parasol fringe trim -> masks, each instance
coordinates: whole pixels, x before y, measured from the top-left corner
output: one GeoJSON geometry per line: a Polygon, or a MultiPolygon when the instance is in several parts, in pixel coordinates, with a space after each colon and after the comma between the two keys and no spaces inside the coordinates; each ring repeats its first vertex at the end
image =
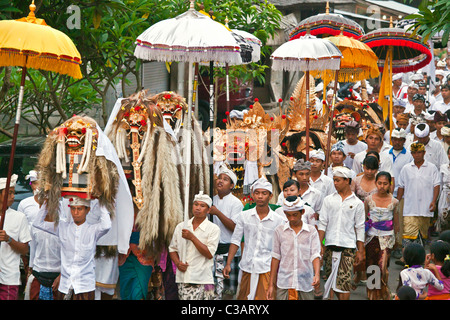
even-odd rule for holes
{"type": "Polygon", "coordinates": [[[32,56],[28,55],[28,59],[26,60],[27,55],[19,53],[9,52],[0,52],[0,67],[9,66],[25,67],[34,69],[38,69],[55,72],[61,74],[68,75],[76,79],[81,79],[82,76],[78,62],[68,59],[54,57],[32,56]]]}

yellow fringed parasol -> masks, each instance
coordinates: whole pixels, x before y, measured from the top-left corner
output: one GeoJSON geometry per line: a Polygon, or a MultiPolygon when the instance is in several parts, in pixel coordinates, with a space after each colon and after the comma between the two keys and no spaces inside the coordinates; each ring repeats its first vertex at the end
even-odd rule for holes
{"type": "MultiPolygon", "coordinates": [[[[360,41],[341,34],[336,36],[325,38],[335,44],[339,49],[343,55],[341,62],[341,66],[338,72],[338,82],[355,82],[367,79],[375,78],[379,76],[378,58],[371,48],[366,44],[360,41]]],[[[331,70],[326,70],[320,74],[324,82],[328,83],[335,80],[335,71],[331,70]]],[[[314,73],[311,74],[315,76],[319,76],[319,72],[314,73]]]]}
{"type": "MultiPolygon", "coordinates": [[[[342,27],[341,30],[341,34],[336,36],[324,38],[335,44],[342,54],[340,69],[336,71],[332,70],[316,71],[311,74],[316,77],[321,77],[324,83],[324,88],[326,88],[326,84],[334,80],[334,90],[332,106],[329,113],[330,117],[329,124],[327,144],[327,150],[331,149],[330,148],[332,129],[332,119],[334,112],[336,92],[337,92],[337,82],[355,82],[360,81],[364,83],[365,79],[375,78],[379,76],[378,58],[371,48],[361,41],[346,36],[342,34],[342,27]]],[[[327,174],[329,156],[326,157],[325,171],[327,174]]]]}
{"type": "Polygon", "coordinates": [[[61,32],[48,26],[44,20],[36,18],[35,13],[36,7],[33,0],[30,6],[30,12],[28,16],[17,20],[6,20],[0,21],[0,67],[22,67],[22,74],[12,142],[9,163],[6,185],[3,202],[3,206],[0,213],[0,230],[3,229],[13,166],[22,106],[24,93],[25,81],[27,68],[45,70],[67,75],[77,79],[82,78],[80,67],[81,61],[81,56],[70,38],[61,32]]]}
{"type": "Polygon", "coordinates": [[[31,68],[55,72],[61,74],[65,74],[77,79],[83,78],[80,70],[81,58],[80,54],[70,38],[62,32],[47,25],[45,20],[36,18],[34,12],[36,8],[33,1],[30,7],[30,12],[28,16],[17,20],[6,20],[0,21],[0,67],[11,66],[31,68]]]}

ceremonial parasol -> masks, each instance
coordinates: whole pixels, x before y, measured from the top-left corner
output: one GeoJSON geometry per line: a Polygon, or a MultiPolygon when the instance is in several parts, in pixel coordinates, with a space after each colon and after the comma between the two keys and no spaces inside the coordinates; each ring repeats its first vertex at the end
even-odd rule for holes
{"type": "Polygon", "coordinates": [[[310,114],[309,110],[310,106],[309,83],[310,71],[337,70],[340,68],[340,62],[343,54],[338,49],[335,44],[328,40],[318,38],[308,34],[300,38],[288,41],[275,50],[271,56],[273,62],[272,67],[274,70],[297,71],[304,71],[306,75],[306,159],[309,160],[309,120],[310,114]]]}
{"type": "Polygon", "coordinates": [[[28,16],[17,20],[6,20],[0,21],[0,67],[11,66],[22,67],[22,75],[12,143],[5,194],[2,211],[2,218],[0,224],[0,229],[3,229],[4,217],[7,207],[7,200],[14,161],[15,151],[23,101],[26,72],[27,68],[32,68],[55,72],[67,75],[77,79],[83,78],[80,70],[81,56],[70,38],[60,31],[48,26],[44,20],[36,18],[34,11],[36,7],[33,0],[30,6],[30,12],[28,16]]]}
{"type": "Polygon", "coordinates": [[[343,35],[354,38],[358,38],[364,34],[364,30],[358,23],[339,14],[329,13],[329,4],[327,1],[326,12],[309,17],[301,21],[293,31],[289,35],[291,40],[296,39],[309,33],[312,35],[318,36],[322,35],[331,36],[340,34],[342,27],[343,29],[343,35]]]}
{"type": "MultiPolygon", "coordinates": [[[[245,64],[253,62],[257,62],[260,60],[262,43],[261,40],[252,34],[246,31],[237,29],[231,29],[231,31],[240,37],[250,45],[252,49],[251,55],[251,59],[243,59],[241,64],[245,64]]],[[[226,92],[227,112],[229,115],[230,109],[229,84],[229,64],[227,63],[225,67],[226,69],[226,92]]],[[[228,27],[228,17],[225,21],[225,26],[228,27]]]]}
{"type": "MultiPolygon", "coordinates": [[[[340,35],[324,38],[335,44],[342,54],[343,56],[340,63],[340,69],[335,71],[327,70],[322,72],[321,77],[324,83],[324,87],[326,87],[325,83],[328,83],[332,80],[334,80],[334,90],[332,106],[329,114],[330,116],[327,144],[327,150],[330,150],[332,130],[332,121],[334,113],[335,102],[335,98],[337,90],[337,82],[348,82],[365,81],[365,79],[374,78],[378,77],[380,73],[377,62],[378,58],[370,47],[366,44],[356,39],[345,36],[341,33],[340,35]]],[[[327,173],[329,158],[329,154],[326,158],[325,169],[325,173],[327,173]]]]}
{"type": "Polygon", "coordinates": [[[375,53],[379,57],[378,65],[380,70],[383,74],[378,101],[383,110],[383,118],[389,117],[391,132],[393,123],[392,116],[392,109],[393,105],[392,96],[392,74],[397,73],[414,71],[422,68],[430,63],[432,59],[432,55],[428,45],[422,42],[422,37],[401,28],[394,28],[392,22],[392,16],[390,22],[390,27],[373,31],[361,37],[360,41],[366,43],[375,53]]]}
{"type": "MultiPolygon", "coordinates": [[[[232,32],[231,32],[221,24],[194,9],[194,1],[190,0],[190,7],[188,11],[174,18],[161,21],[155,24],[142,33],[137,39],[136,43],[135,56],[146,60],[189,62],[189,90],[186,132],[187,137],[191,137],[192,123],[192,107],[193,87],[192,89],[193,76],[192,63],[197,64],[202,62],[213,61],[221,63],[239,64],[241,61],[241,49],[232,32]]],[[[186,173],[185,183],[184,216],[184,222],[189,221],[189,200],[191,149],[190,139],[186,139],[185,155],[186,173]]]]}

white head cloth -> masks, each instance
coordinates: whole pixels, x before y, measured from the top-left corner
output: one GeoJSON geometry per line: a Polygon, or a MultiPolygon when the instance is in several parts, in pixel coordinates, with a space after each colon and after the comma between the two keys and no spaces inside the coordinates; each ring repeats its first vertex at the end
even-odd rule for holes
{"type": "Polygon", "coordinates": [[[445,126],[441,128],[441,134],[444,136],[450,136],[450,127],[446,126],[445,126]]]}
{"type": "Polygon", "coordinates": [[[69,199],[69,206],[83,206],[90,207],[91,205],[91,200],[85,199],[75,196],[73,196],[73,197],[69,199]]]}
{"type": "Polygon", "coordinates": [[[226,174],[232,181],[235,186],[237,183],[237,177],[235,173],[226,166],[227,165],[222,164],[219,169],[218,174],[217,172],[218,177],[220,174],[226,174]]]}
{"type": "Polygon", "coordinates": [[[210,208],[212,205],[212,200],[208,195],[203,193],[203,191],[199,191],[199,194],[195,195],[194,199],[194,203],[196,201],[200,201],[206,203],[210,208]]]}
{"type": "Polygon", "coordinates": [[[405,130],[402,128],[395,128],[392,133],[391,137],[394,138],[406,138],[407,134],[406,130],[405,130]]]}
{"type": "Polygon", "coordinates": [[[33,170],[32,170],[28,172],[30,173],[25,177],[26,180],[30,180],[30,182],[37,181],[38,179],[38,175],[37,171],[33,170]]]}
{"type": "Polygon", "coordinates": [[[253,183],[251,187],[251,191],[253,192],[257,189],[263,189],[267,190],[272,193],[273,193],[273,189],[272,185],[266,178],[262,177],[263,178],[260,178],[253,183]]]}
{"type": "Polygon", "coordinates": [[[354,177],[354,171],[346,167],[342,166],[336,166],[338,167],[333,167],[333,176],[336,177],[341,177],[351,179],[355,178],[354,177]]]}
{"type": "Polygon", "coordinates": [[[319,159],[323,161],[325,161],[325,154],[323,150],[321,149],[317,150],[314,150],[310,151],[309,156],[309,158],[314,158],[319,159]]]}
{"type": "MultiPolygon", "coordinates": [[[[296,199],[292,201],[289,201],[291,197],[287,197],[286,200],[285,198],[282,205],[283,211],[293,212],[296,211],[300,211],[304,209],[304,205],[305,203],[300,197],[296,197],[296,199]]],[[[293,195],[292,198],[294,197],[293,195]]]]}
{"type": "Polygon", "coordinates": [[[434,114],[431,114],[427,112],[425,112],[425,117],[424,115],[425,120],[432,121],[434,121],[434,114]]]}
{"type": "Polygon", "coordinates": [[[392,77],[393,82],[394,81],[400,79],[402,79],[403,73],[396,73],[398,74],[394,74],[392,77]]]}
{"type": "MultiPolygon", "coordinates": [[[[11,188],[15,187],[17,180],[18,177],[17,174],[13,174],[11,177],[10,184],[10,188],[11,188]]],[[[6,188],[7,178],[0,178],[0,190],[2,190],[6,188]]]]}
{"type": "Polygon", "coordinates": [[[423,123],[416,125],[414,130],[414,134],[419,138],[424,138],[429,135],[429,127],[427,124],[423,123]],[[421,129],[422,128],[424,129],[421,129]]]}

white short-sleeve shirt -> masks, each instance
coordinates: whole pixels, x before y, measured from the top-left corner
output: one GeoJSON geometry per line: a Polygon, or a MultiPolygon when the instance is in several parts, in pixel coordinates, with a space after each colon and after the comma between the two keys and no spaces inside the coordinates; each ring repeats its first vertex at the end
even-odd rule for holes
{"type": "MultiPolygon", "coordinates": [[[[5,242],[0,242],[0,283],[6,285],[21,285],[20,274],[20,254],[16,252],[5,242]]],[[[6,211],[5,216],[4,231],[13,239],[22,243],[27,243],[32,240],[27,219],[24,213],[8,208],[6,211]]]]}

